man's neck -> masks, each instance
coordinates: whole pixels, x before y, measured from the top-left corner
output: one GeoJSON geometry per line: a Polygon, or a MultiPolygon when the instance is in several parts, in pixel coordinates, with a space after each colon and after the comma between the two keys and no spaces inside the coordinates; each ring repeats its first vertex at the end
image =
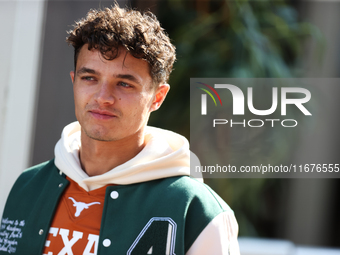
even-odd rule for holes
{"type": "Polygon", "coordinates": [[[112,141],[108,142],[102,141],[98,141],[90,138],[82,132],[81,135],[81,147],[79,155],[82,169],[90,176],[94,176],[103,174],[120,165],[126,162],[137,155],[145,146],[144,141],[144,136],[140,135],[139,137],[128,137],[118,141],[112,141]]]}

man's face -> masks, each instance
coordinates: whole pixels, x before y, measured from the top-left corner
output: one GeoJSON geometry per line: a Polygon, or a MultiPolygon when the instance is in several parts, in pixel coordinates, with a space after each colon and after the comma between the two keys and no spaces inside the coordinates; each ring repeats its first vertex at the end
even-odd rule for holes
{"type": "Polygon", "coordinates": [[[78,56],[76,71],[71,73],[74,89],[75,111],[76,116],[81,126],[83,135],[95,140],[104,141],[115,141],[127,138],[140,137],[148,120],[150,112],[156,110],[160,105],[164,99],[169,88],[168,85],[161,85],[154,88],[152,83],[152,79],[150,75],[148,63],[143,60],[135,58],[128,53],[124,49],[120,49],[119,54],[115,59],[109,61],[104,59],[98,50],[88,50],[88,46],[84,45],[81,49],[78,56]]]}

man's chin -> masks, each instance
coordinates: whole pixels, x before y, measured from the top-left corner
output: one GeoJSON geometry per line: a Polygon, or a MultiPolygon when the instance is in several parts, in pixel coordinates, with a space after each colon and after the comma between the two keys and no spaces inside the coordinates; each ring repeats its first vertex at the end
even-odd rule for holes
{"type": "Polygon", "coordinates": [[[96,141],[107,142],[115,141],[118,140],[104,132],[102,131],[92,131],[90,132],[83,129],[84,132],[81,133],[83,133],[89,138],[96,141]]]}

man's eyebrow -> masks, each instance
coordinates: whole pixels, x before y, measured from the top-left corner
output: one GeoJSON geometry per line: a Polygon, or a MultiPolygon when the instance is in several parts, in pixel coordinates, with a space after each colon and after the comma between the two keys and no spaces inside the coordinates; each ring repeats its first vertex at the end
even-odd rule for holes
{"type": "Polygon", "coordinates": [[[78,75],[86,73],[95,74],[99,74],[96,70],[89,68],[85,67],[84,67],[80,68],[80,69],[76,71],[77,76],[78,75]]]}
{"type": "Polygon", "coordinates": [[[134,76],[129,74],[119,74],[114,76],[117,78],[126,79],[136,83],[140,85],[142,85],[138,79],[134,76]]]}
{"type": "MultiPolygon", "coordinates": [[[[136,83],[140,85],[142,85],[140,81],[134,76],[130,74],[118,74],[113,76],[117,78],[129,80],[136,83]]],[[[99,72],[93,69],[85,67],[83,67],[76,71],[77,76],[78,75],[88,73],[97,75],[101,74],[99,72]]]]}

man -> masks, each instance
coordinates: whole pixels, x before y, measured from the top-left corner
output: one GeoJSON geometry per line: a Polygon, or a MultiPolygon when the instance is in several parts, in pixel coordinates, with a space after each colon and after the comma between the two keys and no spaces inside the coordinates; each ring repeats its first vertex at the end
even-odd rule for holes
{"type": "Polygon", "coordinates": [[[169,90],[168,80],[175,58],[175,49],[154,15],[120,8],[116,5],[110,9],[90,11],[86,18],[76,23],[67,40],[75,49],[75,70],[70,73],[74,89],[75,111],[78,122],[72,123],[64,128],[62,135],[55,148],[55,159],[30,168],[21,175],[13,187],[8,199],[1,224],[0,237],[0,254],[47,255],[60,254],[101,254],[152,254],[201,255],[238,254],[237,234],[238,228],[233,212],[221,198],[200,181],[190,177],[190,154],[188,141],[176,133],[146,126],[150,113],[160,107],[169,90]]]}

